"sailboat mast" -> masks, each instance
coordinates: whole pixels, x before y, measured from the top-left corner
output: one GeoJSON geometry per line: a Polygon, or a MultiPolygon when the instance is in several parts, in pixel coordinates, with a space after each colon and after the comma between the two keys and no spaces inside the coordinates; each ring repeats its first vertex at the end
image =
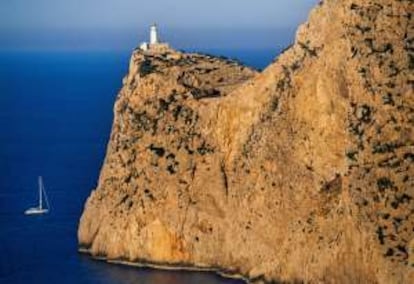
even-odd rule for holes
{"type": "Polygon", "coordinates": [[[42,181],[42,177],[40,176],[38,177],[39,191],[39,208],[42,209],[42,190],[43,186],[42,181]]]}

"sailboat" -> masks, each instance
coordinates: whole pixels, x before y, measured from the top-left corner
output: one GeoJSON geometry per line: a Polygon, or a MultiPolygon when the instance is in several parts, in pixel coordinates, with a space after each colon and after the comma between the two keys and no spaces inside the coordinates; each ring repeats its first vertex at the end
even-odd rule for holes
{"type": "Polygon", "coordinates": [[[49,206],[49,205],[46,192],[44,187],[43,180],[41,176],[39,176],[38,179],[39,200],[39,204],[38,207],[35,207],[27,209],[25,212],[26,215],[36,215],[48,213],[50,207],[49,206]],[[46,204],[47,207],[45,209],[43,206],[43,197],[44,197],[46,204]]]}

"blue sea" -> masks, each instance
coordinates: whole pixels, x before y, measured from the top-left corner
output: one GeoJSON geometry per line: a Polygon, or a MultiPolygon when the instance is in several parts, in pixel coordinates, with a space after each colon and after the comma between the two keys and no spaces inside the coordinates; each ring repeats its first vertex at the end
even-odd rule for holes
{"type": "MultiPolygon", "coordinates": [[[[123,78],[127,71],[130,52],[78,51],[69,52],[19,51],[2,51],[0,55],[0,283],[187,283],[242,283],[235,280],[224,279],[213,273],[197,272],[177,272],[142,269],[110,264],[92,259],[77,252],[77,225],[86,199],[96,184],[104,156],[113,117],[113,104],[123,78]],[[23,211],[37,204],[37,178],[42,175],[51,207],[50,213],[42,216],[25,216],[23,211]]],[[[260,69],[268,65],[276,55],[275,50],[201,50],[207,53],[222,55],[233,58],[260,69]]]]}

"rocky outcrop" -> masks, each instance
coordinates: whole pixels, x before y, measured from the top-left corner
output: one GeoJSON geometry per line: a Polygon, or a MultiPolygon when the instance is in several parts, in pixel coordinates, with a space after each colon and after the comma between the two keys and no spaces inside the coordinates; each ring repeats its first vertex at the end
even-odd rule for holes
{"type": "Polygon", "coordinates": [[[260,74],[235,62],[204,55],[187,54],[171,51],[159,54],[133,53],[130,69],[116,102],[113,128],[98,186],[88,199],[80,222],[78,235],[81,248],[93,255],[111,260],[169,267],[205,268],[241,275],[253,282],[268,281],[343,283],[410,283],[414,282],[414,93],[414,45],[413,1],[330,0],[321,2],[312,12],[308,21],[299,28],[294,45],[288,49],[260,74]]]}

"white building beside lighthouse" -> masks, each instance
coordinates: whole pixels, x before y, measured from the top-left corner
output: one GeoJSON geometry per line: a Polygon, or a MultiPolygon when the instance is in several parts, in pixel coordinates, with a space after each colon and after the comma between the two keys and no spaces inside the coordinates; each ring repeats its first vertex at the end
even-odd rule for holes
{"type": "Polygon", "coordinates": [[[169,49],[170,48],[168,43],[162,42],[159,40],[158,29],[156,24],[154,24],[150,26],[150,41],[141,43],[140,48],[142,51],[159,52],[163,52],[169,49]]]}

